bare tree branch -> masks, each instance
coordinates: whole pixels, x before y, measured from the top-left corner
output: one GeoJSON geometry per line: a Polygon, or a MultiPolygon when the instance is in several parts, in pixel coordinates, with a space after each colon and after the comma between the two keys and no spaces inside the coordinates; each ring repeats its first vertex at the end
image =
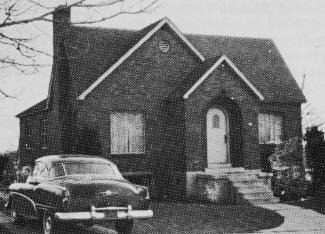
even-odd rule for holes
{"type": "Polygon", "coordinates": [[[70,23],[75,24],[90,24],[102,22],[109,20],[116,17],[120,15],[128,14],[129,15],[137,14],[149,12],[149,9],[151,12],[151,7],[155,6],[158,1],[159,3],[159,0],[155,0],[151,2],[144,7],[138,10],[134,11],[122,11],[122,10],[116,13],[106,17],[102,17],[98,19],[94,20],[76,21],[70,23]]]}
{"type": "Polygon", "coordinates": [[[120,0],[113,0],[109,1],[103,1],[99,3],[93,4],[81,4],[75,6],[77,7],[82,7],[91,8],[104,7],[113,5],[119,2],[123,2],[120,0]]]}
{"type": "MultiPolygon", "coordinates": [[[[0,0],[0,49],[3,51],[8,51],[8,54],[0,58],[0,69],[10,68],[12,67],[25,74],[34,74],[40,68],[50,66],[50,64],[42,64],[37,61],[39,55],[44,55],[50,57],[54,56],[52,54],[44,51],[31,43],[39,36],[33,36],[37,34],[24,26],[30,24],[43,34],[50,35],[40,29],[36,24],[40,22],[54,22],[52,16],[59,6],[59,1],[33,0],[0,0]]],[[[125,6],[129,0],[68,0],[65,5],[60,7],[69,8],[76,7],[94,11],[98,18],[94,18],[86,19],[69,23],[74,24],[92,24],[109,20],[120,15],[130,14],[128,15],[146,13],[152,11],[160,0],[139,0],[134,4],[125,6]],[[113,10],[117,9],[118,12],[107,15],[105,6],[113,10]],[[134,9],[137,4],[139,4],[139,9],[134,9]],[[119,9],[121,3],[120,11],[119,9]]],[[[13,97],[6,92],[0,86],[0,96],[9,97],[13,97]]],[[[89,48],[85,48],[87,51],[89,48]]]]}
{"type": "Polygon", "coordinates": [[[10,98],[14,98],[14,97],[8,94],[4,91],[0,89],[0,93],[5,97],[10,98]]]}
{"type": "MultiPolygon", "coordinates": [[[[47,11],[47,12],[37,16],[24,19],[20,20],[12,21],[8,22],[4,22],[0,24],[0,28],[13,26],[14,25],[27,24],[36,21],[45,21],[52,22],[52,20],[48,18],[46,18],[53,14],[56,9],[52,9],[54,10],[47,11]]],[[[66,6],[67,7],[79,6],[80,5],[87,0],[80,0],[76,2],[66,6]]]]}
{"type": "Polygon", "coordinates": [[[48,10],[52,9],[52,10],[56,8],[54,7],[49,7],[39,3],[39,2],[32,0],[27,0],[27,1],[32,3],[35,4],[35,5],[45,9],[49,9],[48,10]]]}

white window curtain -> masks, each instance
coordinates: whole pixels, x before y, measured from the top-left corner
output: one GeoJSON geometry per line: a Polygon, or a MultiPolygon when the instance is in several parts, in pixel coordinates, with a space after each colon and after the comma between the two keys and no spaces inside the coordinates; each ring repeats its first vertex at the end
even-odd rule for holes
{"type": "Polygon", "coordinates": [[[115,113],[111,115],[111,154],[140,154],[145,152],[144,131],[143,116],[142,114],[128,113],[115,113]]]}
{"type": "Polygon", "coordinates": [[[282,120],[281,116],[266,114],[259,114],[258,118],[259,126],[259,141],[261,144],[265,144],[270,143],[278,144],[282,142],[282,120]]]}

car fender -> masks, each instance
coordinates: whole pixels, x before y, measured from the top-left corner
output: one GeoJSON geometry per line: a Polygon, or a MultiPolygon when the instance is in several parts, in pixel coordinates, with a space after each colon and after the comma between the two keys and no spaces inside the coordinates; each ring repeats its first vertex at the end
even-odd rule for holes
{"type": "Polygon", "coordinates": [[[62,200],[64,197],[64,195],[67,190],[66,188],[59,185],[51,184],[46,184],[40,183],[42,184],[37,185],[34,189],[35,198],[38,208],[44,210],[50,210],[54,211],[55,210],[59,210],[62,206],[62,200]]]}

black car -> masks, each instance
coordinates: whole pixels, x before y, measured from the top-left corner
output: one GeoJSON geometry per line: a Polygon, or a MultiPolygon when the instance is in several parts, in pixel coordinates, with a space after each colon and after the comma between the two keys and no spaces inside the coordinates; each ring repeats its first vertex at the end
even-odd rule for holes
{"type": "Polygon", "coordinates": [[[133,225],[135,219],[143,219],[153,217],[153,212],[150,208],[150,199],[147,187],[132,184],[123,178],[117,167],[111,162],[103,158],[83,155],[52,155],[42,157],[36,160],[32,175],[27,180],[25,183],[15,183],[9,186],[10,197],[6,207],[11,210],[12,217],[16,223],[24,218],[41,219],[44,233],[47,234],[53,233],[58,227],[60,222],[80,222],[89,225],[100,222],[114,221],[116,229],[119,233],[131,233],[133,225]]]}

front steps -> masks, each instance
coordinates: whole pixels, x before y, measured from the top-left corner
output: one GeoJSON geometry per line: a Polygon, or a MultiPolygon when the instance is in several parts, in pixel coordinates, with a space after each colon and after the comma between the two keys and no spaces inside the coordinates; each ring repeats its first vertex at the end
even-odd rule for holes
{"type": "Polygon", "coordinates": [[[216,166],[212,168],[206,168],[205,173],[212,176],[217,179],[220,178],[227,178],[231,183],[233,187],[234,191],[234,202],[237,204],[243,204],[248,203],[256,205],[258,204],[279,203],[279,198],[273,196],[273,192],[268,181],[264,178],[260,176],[261,172],[260,170],[247,170],[241,167],[236,167],[234,168],[227,164],[226,165],[216,166]]]}

